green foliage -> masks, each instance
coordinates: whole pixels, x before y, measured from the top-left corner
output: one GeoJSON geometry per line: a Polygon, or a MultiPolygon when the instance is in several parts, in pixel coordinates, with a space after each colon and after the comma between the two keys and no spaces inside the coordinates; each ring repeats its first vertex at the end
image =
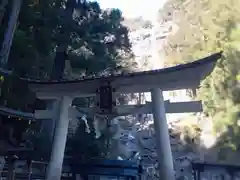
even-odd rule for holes
{"type": "MultiPolygon", "coordinates": [[[[118,9],[114,9],[105,11],[100,8],[98,3],[89,1],[79,2],[72,0],[67,1],[61,0],[24,0],[20,14],[18,26],[15,34],[9,60],[9,66],[22,76],[30,76],[36,78],[48,78],[51,71],[53,63],[57,47],[63,47],[60,52],[67,52],[67,56],[63,58],[63,61],[70,60],[71,68],[70,78],[75,78],[80,76],[81,74],[86,75],[98,74],[106,70],[110,73],[117,70],[124,69],[129,70],[133,64],[129,59],[132,55],[131,48],[128,37],[128,31],[126,27],[122,25],[122,14],[118,9]]],[[[0,30],[2,34],[5,27],[1,26],[0,30]]],[[[57,64],[53,65],[60,66],[60,57],[57,64]]],[[[6,17],[10,14],[6,11],[5,15],[6,17]]],[[[66,63],[62,62],[64,67],[66,63]]]]}
{"type": "Polygon", "coordinates": [[[240,1],[236,0],[219,0],[191,1],[185,0],[183,1],[171,0],[165,5],[165,10],[160,12],[161,16],[168,20],[172,20],[178,25],[179,29],[176,33],[170,36],[168,40],[169,42],[165,49],[168,58],[167,65],[184,63],[205,56],[209,53],[215,52],[221,50],[225,51],[223,57],[219,60],[217,65],[212,74],[203,81],[199,90],[198,93],[199,98],[203,101],[204,107],[204,111],[214,119],[215,131],[219,133],[229,131],[229,127],[233,127],[234,131],[228,138],[225,138],[224,142],[231,145],[231,147],[236,146],[236,137],[238,137],[240,133],[238,126],[236,126],[236,122],[239,118],[240,90],[237,79],[236,78],[239,73],[240,63],[239,59],[240,55],[239,47],[240,33],[239,22],[240,24],[240,12],[238,7],[240,7],[240,1]]]}
{"type": "Polygon", "coordinates": [[[184,138],[185,143],[191,145],[196,144],[194,145],[199,144],[201,132],[202,131],[200,127],[198,125],[194,124],[188,124],[190,125],[186,125],[184,126],[182,131],[184,138]]]}
{"type": "Polygon", "coordinates": [[[34,112],[34,105],[36,100],[36,96],[35,93],[29,90],[27,83],[22,80],[21,80],[15,75],[3,75],[5,76],[1,76],[1,82],[0,86],[1,90],[0,99],[0,106],[2,106],[25,112],[34,112]]]}

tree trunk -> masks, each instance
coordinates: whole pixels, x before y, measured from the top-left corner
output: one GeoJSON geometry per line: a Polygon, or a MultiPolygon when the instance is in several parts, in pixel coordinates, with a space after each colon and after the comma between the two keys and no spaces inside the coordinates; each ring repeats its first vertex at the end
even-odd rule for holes
{"type": "Polygon", "coordinates": [[[13,37],[14,37],[14,33],[16,28],[18,18],[21,6],[22,0],[14,0],[12,6],[12,12],[11,12],[9,20],[7,29],[4,35],[4,38],[1,51],[0,54],[1,65],[3,66],[7,66],[9,54],[11,49],[13,37]]]}
{"type": "Polygon", "coordinates": [[[50,79],[53,80],[58,80],[62,79],[65,67],[65,62],[67,58],[67,49],[69,44],[71,32],[71,30],[69,30],[69,23],[71,23],[73,19],[72,18],[73,13],[76,5],[76,0],[68,0],[66,5],[64,21],[65,21],[65,23],[62,28],[60,34],[62,34],[58,40],[55,58],[54,59],[53,66],[50,79]]]}
{"type": "Polygon", "coordinates": [[[8,0],[2,0],[1,4],[0,5],[0,25],[1,23],[5,13],[6,7],[8,3],[8,0]]]}

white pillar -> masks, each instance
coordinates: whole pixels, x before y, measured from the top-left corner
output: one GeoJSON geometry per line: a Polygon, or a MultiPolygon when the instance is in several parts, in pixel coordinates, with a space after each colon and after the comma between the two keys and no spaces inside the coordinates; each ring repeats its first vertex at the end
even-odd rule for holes
{"type": "MultiPolygon", "coordinates": [[[[54,139],[54,134],[56,127],[56,122],[57,122],[59,118],[59,114],[55,112],[58,112],[60,107],[60,103],[59,100],[55,100],[52,105],[53,105],[51,109],[54,114],[52,119],[49,121],[51,121],[51,125],[49,126],[51,126],[51,130],[50,135],[52,143],[54,139]]],[[[71,102],[70,103],[71,105],[71,102]]],[[[68,113],[69,115],[69,112],[68,113]]]]}
{"type": "Polygon", "coordinates": [[[175,178],[174,171],[172,154],[171,149],[170,140],[167,121],[166,118],[164,103],[163,95],[161,90],[157,88],[151,91],[152,105],[153,114],[154,120],[154,125],[156,141],[158,161],[159,163],[159,168],[160,176],[161,180],[174,180],[175,178]]]}
{"type": "Polygon", "coordinates": [[[68,113],[69,107],[71,106],[72,102],[72,98],[67,96],[64,96],[60,98],[59,107],[56,112],[58,114],[58,118],[56,121],[56,125],[54,133],[54,138],[52,148],[51,156],[48,168],[47,175],[47,180],[60,180],[61,178],[62,168],[64,155],[66,142],[67,138],[69,120],[68,113]]]}

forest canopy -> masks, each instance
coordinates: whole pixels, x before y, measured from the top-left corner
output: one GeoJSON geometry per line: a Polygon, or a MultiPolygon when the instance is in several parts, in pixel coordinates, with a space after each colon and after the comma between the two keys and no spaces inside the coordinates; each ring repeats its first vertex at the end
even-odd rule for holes
{"type": "MultiPolygon", "coordinates": [[[[133,64],[130,60],[132,56],[131,47],[128,37],[128,29],[121,23],[123,19],[121,11],[117,9],[106,10],[102,10],[97,2],[66,0],[24,0],[22,4],[18,22],[9,58],[9,68],[12,69],[21,76],[29,76],[36,79],[59,78],[75,78],[79,76],[107,73],[119,70],[128,71],[133,64]]],[[[0,32],[0,39],[3,40],[5,31],[7,26],[12,7],[13,0],[9,0],[7,4],[1,0],[0,8],[5,9],[5,13],[0,16],[2,18],[0,32]]]]}

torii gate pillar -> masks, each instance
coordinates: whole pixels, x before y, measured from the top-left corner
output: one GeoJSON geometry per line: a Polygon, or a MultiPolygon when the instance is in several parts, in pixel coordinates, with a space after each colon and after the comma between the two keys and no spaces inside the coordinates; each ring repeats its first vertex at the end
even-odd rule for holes
{"type": "Polygon", "coordinates": [[[161,90],[157,88],[151,91],[152,107],[154,120],[154,124],[156,143],[156,148],[158,159],[160,176],[162,180],[174,180],[175,178],[175,174],[173,164],[173,160],[172,156],[170,140],[167,121],[165,111],[163,94],[161,90]]]}
{"type": "Polygon", "coordinates": [[[61,178],[62,168],[66,143],[67,139],[68,128],[69,122],[69,117],[68,113],[70,107],[72,103],[72,98],[67,96],[62,96],[59,102],[59,106],[56,111],[57,118],[56,120],[56,124],[54,134],[51,156],[47,172],[47,180],[60,180],[61,178]]]}

